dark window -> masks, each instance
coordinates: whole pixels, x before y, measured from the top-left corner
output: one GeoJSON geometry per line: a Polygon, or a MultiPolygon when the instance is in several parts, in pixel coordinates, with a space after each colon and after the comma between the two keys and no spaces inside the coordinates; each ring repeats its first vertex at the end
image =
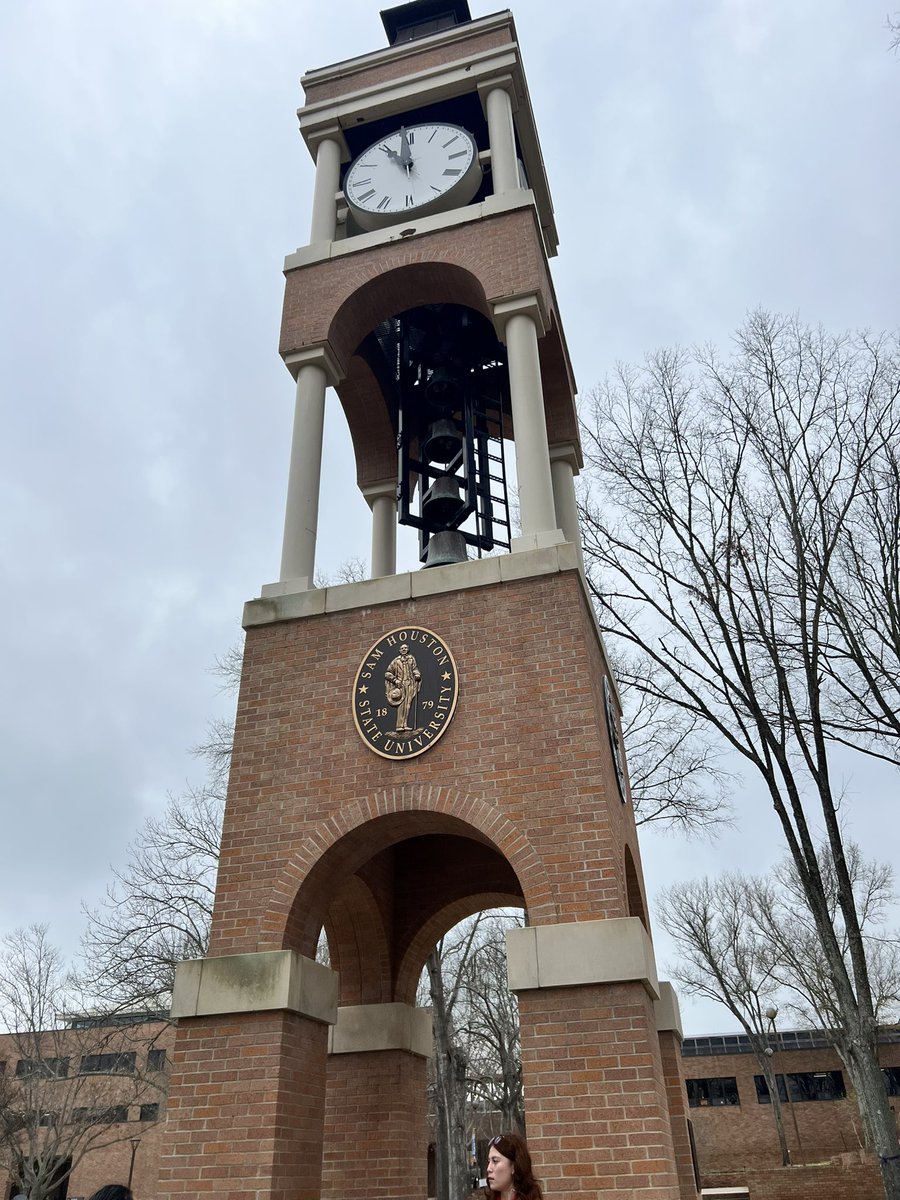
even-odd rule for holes
{"type": "Polygon", "coordinates": [[[847,1098],[841,1070],[833,1071],[790,1073],[786,1075],[789,1096],[791,1101],[797,1102],[816,1101],[829,1101],[847,1098]]]}
{"type": "Polygon", "coordinates": [[[136,1056],[134,1052],[117,1053],[86,1055],[82,1057],[80,1070],[82,1074],[95,1073],[134,1073],[136,1056]]]}
{"type": "MultiPolygon", "coordinates": [[[[790,1102],[830,1101],[846,1098],[846,1091],[841,1071],[831,1071],[790,1073],[777,1075],[779,1097],[783,1103],[790,1102]]],[[[758,1101],[762,1103],[770,1103],[769,1091],[763,1076],[757,1075],[755,1079],[758,1101]]]]}
{"type": "MultiPolygon", "coordinates": [[[[770,1093],[764,1075],[755,1075],[754,1080],[756,1088],[758,1103],[765,1104],[771,1103],[770,1093]]],[[[776,1075],[779,1097],[782,1103],[787,1103],[788,1099],[784,1076],[781,1074],[776,1075]]]]}
{"type": "Polygon", "coordinates": [[[24,1059],[18,1061],[16,1067],[16,1078],[65,1078],[68,1074],[69,1060],[66,1056],[58,1058],[24,1059]]]}
{"type": "Polygon", "coordinates": [[[686,1085],[689,1107],[722,1106],[735,1106],[740,1104],[739,1095],[735,1077],[716,1077],[701,1079],[686,1079],[686,1085]]]}
{"type": "Polygon", "coordinates": [[[895,1096],[900,1096],[900,1067],[887,1067],[882,1069],[888,1095],[895,1096]]]}
{"type": "Polygon", "coordinates": [[[148,1103],[140,1106],[140,1121],[157,1121],[159,1113],[159,1103],[148,1103]]]}
{"type": "Polygon", "coordinates": [[[147,1062],[147,1069],[151,1071],[161,1071],[165,1069],[166,1063],[166,1049],[152,1049],[148,1051],[147,1062]]]}
{"type": "Polygon", "coordinates": [[[53,1127],[57,1126],[60,1122],[60,1116],[59,1112],[49,1111],[42,1111],[38,1116],[38,1124],[42,1126],[53,1127]]]}
{"type": "Polygon", "coordinates": [[[128,1122],[128,1106],[110,1106],[102,1108],[76,1108],[72,1110],[72,1121],[85,1124],[111,1124],[128,1122]]]}

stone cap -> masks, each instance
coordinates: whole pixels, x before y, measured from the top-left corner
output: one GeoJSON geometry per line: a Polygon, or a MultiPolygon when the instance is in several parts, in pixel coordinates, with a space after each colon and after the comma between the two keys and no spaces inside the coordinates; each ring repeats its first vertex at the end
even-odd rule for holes
{"type": "Polygon", "coordinates": [[[639,917],[628,917],[527,927],[507,931],[507,967],[509,986],[514,991],[601,983],[640,982],[654,1001],[661,997],[651,939],[639,917]]]}
{"type": "Polygon", "coordinates": [[[176,968],[171,1014],[172,1019],[220,1014],[287,1010],[323,1023],[335,1024],[337,1016],[338,976],[327,967],[290,950],[283,950],[183,961],[176,968]]]}
{"type": "Polygon", "coordinates": [[[432,1013],[430,1008],[419,1008],[400,1002],[338,1007],[337,1022],[329,1032],[329,1053],[335,1054],[395,1050],[405,1050],[424,1058],[433,1057],[432,1013]]]}

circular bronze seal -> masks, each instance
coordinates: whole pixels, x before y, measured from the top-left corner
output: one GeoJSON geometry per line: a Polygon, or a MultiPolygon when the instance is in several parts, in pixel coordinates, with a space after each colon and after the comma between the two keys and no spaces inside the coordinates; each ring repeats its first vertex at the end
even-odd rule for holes
{"type": "Polygon", "coordinates": [[[458,697],[458,676],[453,656],[443,640],[431,631],[422,627],[404,626],[383,635],[366,654],[356,675],[353,692],[353,715],[358,732],[368,747],[380,756],[391,759],[412,758],[424,752],[442,736],[454,714],[458,697]]]}

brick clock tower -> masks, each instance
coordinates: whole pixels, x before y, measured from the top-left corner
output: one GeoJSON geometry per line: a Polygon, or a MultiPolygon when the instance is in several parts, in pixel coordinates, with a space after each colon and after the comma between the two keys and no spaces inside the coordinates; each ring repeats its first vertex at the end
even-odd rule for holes
{"type": "Polygon", "coordinates": [[[239,1200],[423,1200],[427,1193],[426,1061],[431,1052],[430,1013],[415,1006],[417,983],[431,947],[461,918],[487,907],[523,906],[528,924],[508,937],[508,983],[518,996],[528,1138],[548,1199],[687,1200],[696,1196],[679,1063],[677,1006],[671,988],[657,979],[612,676],[584,585],[573,479],[580,465],[575,387],[547,261],[557,252],[554,216],[512,17],[508,11],[472,20],[466,0],[414,0],[382,14],[389,46],[305,75],[300,129],[316,165],[310,242],[288,256],[280,350],[297,386],[281,576],[245,606],[246,643],[209,957],[179,966],[172,1012],[178,1020],[159,1197],[239,1200]],[[343,407],[355,450],[357,482],[372,511],[372,577],[365,582],[313,587],[325,398],[330,386],[343,407]],[[396,573],[396,523],[418,529],[423,570],[396,573]],[[514,536],[507,501],[514,462],[521,528],[514,536]],[[326,931],[331,968],[314,961],[321,929],[326,931]]]}

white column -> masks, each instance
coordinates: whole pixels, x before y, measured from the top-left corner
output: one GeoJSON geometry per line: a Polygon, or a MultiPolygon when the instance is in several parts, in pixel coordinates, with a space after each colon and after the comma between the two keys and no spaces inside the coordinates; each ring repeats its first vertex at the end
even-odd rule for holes
{"type": "Polygon", "coordinates": [[[316,169],[313,199],[310,238],[311,244],[334,240],[336,227],[336,196],[340,183],[341,145],[336,139],[325,137],[318,144],[316,152],[316,169]]]}
{"type": "Polygon", "coordinates": [[[493,193],[497,195],[520,189],[511,98],[505,87],[498,84],[486,87],[485,105],[490,143],[493,193]]]}
{"type": "Polygon", "coordinates": [[[538,348],[539,307],[534,296],[495,304],[495,317],[501,325],[507,349],[514,443],[515,447],[522,539],[557,530],[538,348]]]}
{"type": "Polygon", "coordinates": [[[563,531],[567,541],[575,545],[583,568],[580,528],[574,482],[574,478],[578,468],[578,456],[576,446],[569,444],[550,447],[550,456],[553,496],[558,527],[563,531]]]}
{"type": "Polygon", "coordinates": [[[297,581],[301,588],[312,588],[314,577],[326,387],[339,381],[340,376],[335,359],[327,347],[321,346],[287,356],[286,364],[296,379],[296,397],[280,579],[297,581]]]}
{"type": "Polygon", "coordinates": [[[396,481],[392,479],[363,488],[363,493],[372,510],[372,533],[370,579],[396,574],[396,546],[397,514],[396,481]]]}

